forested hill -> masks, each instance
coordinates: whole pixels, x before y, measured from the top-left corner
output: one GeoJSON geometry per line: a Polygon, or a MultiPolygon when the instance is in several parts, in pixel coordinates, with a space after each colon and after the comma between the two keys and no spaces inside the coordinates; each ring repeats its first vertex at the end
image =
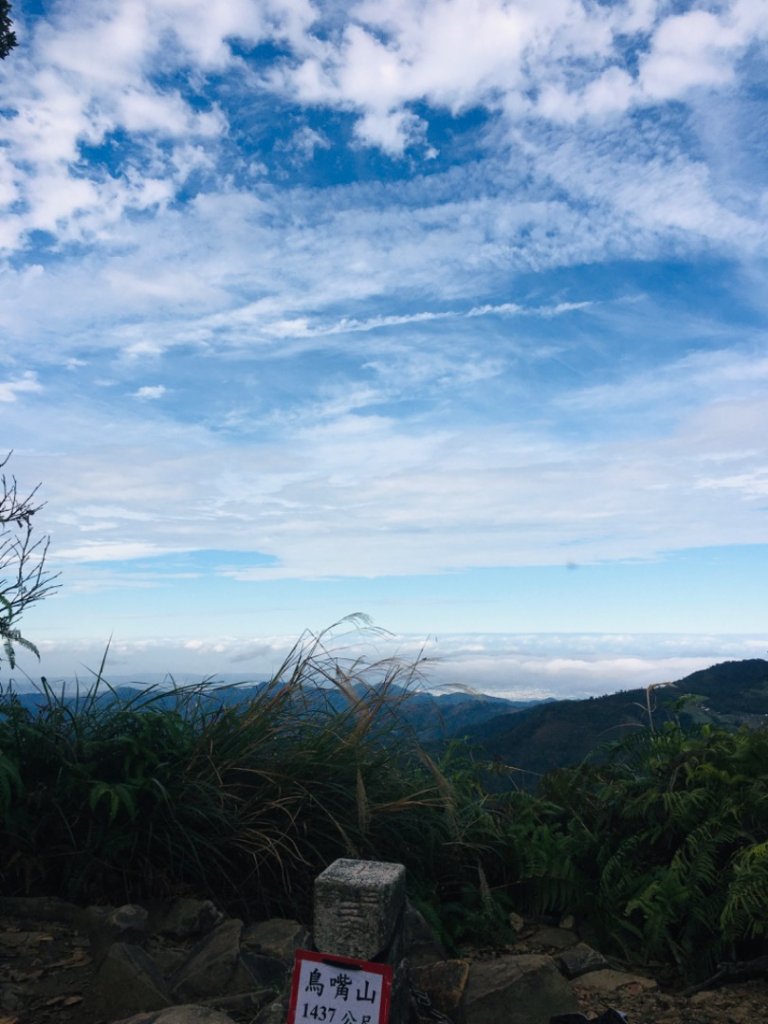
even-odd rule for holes
{"type": "MultiPolygon", "coordinates": [[[[657,728],[675,716],[685,725],[711,723],[729,728],[745,724],[753,728],[768,722],[768,661],[760,659],[722,663],[692,674],[670,685],[624,691],[589,699],[553,701],[513,713],[500,714],[479,727],[471,726],[461,731],[483,755],[527,772],[543,774],[552,769],[579,763],[599,746],[620,739],[633,730],[649,727],[649,704],[653,725],[657,728]]],[[[535,776],[530,776],[526,784],[535,782],[535,776]]]]}

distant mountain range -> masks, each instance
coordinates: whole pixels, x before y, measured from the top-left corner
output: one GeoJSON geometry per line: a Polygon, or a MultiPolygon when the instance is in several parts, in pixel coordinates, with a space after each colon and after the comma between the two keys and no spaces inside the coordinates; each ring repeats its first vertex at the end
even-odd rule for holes
{"type": "MultiPolygon", "coordinates": [[[[405,729],[422,743],[437,744],[469,729],[479,727],[499,716],[525,710],[540,702],[533,701],[516,701],[468,691],[437,695],[418,689],[407,690],[392,684],[385,689],[389,699],[383,703],[383,708],[392,707],[394,715],[392,722],[383,722],[385,726],[394,723],[396,728],[405,729]]],[[[213,683],[200,689],[200,699],[211,708],[243,704],[257,696],[269,683],[261,683],[241,685],[213,683]]],[[[349,702],[339,688],[330,686],[305,690],[301,710],[309,712],[322,707],[342,712],[349,707],[349,702]]],[[[115,700],[126,701],[138,700],[148,687],[139,683],[104,688],[96,700],[103,705],[115,700]]],[[[30,709],[46,705],[47,698],[41,691],[27,691],[15,693],[20,705],[30,709]]],[[[172,688],[163,694],[164,687],[153,688],[152,707],[173,707],[177,699],[172,688]]],[[[57,696],[63,692],[65,702],[71,706],[87,695],[87,688],[82,689],[79,698],[71,685],[63,690],[58,686],[52,689],[57,696]]],[[[376,697],[377,688],[357,684],[352,688],[362,701],[376,697]]]]}
{"type": "MultiPolygon", "coordinates": [[[[768,660],[752,659],[715,665],[672,684],[622,691],[599,697],[577,700],[515,701],[467,691],[439,695],[419,690],[406,692],[390,686],[389,695],[404,698],[396,701],[395,731],[405,732],[436,753],[451,739],[466,739],[479,757],[520,771],[512,776],[527,788],[535,784],[536,777],[552,769],[578,763],[601,747],[653,722],[655,728],[677,716],[683,725],[710,723],[727,728],[756,727],[768,724],[768,660]]],[[[210,684],[202,698],[212,706],[240,704],[256,696],[268,683],[239,686],[210,684]]],[[[350,705],[340,689],[316,689],[302,702],[301,713],[310,713],[323,705],[341,711],[350,705]]],[[[135,698],[141,691],[139,686],[120,686],[99,696],[100,701],[135,698]]],[[[18,700],[26,707],[39,706],[45,699],[39,692],[18,693],[18,700]]],[[[375,698],[376,689],[357,685],[354,690],[362,701],[375,698]]],[[[175,700],[172,692],[158,699],[161,706],[172,706],[175,700]]]]}

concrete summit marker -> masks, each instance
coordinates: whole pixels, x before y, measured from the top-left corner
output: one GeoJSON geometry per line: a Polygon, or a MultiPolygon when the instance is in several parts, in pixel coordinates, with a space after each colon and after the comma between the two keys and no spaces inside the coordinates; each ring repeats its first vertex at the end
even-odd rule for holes
{"type": "Polygon", "coordinates": [[[398,944],[402,930],[402,918],[405,902],[405,868],[402,864],[346,859],[338,859],[316,878],[314,889],[314,941],[317,948],[332,953],[367,960],[386,961],[394,964],[401,954],[398,944]]]}
{"type": "Polygon", "coordinates": [[[288,1019],[289,1024],[402,1024],[407,1018],[408,995],[406,966],[403,957],[403,924],[405,904],[405,868],[401,864],[345,859],[338,859],[315,879],[313,938],[316,952],[297,951],[294,969],[288,1019]]]}

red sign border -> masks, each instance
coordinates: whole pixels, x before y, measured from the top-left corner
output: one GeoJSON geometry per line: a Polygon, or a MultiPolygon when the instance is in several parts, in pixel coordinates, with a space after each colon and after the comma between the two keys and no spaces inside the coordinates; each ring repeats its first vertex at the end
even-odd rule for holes
{"type": "Polygon", "coordinates": [[[346,966],[382,976],[382,990],[378,1024],[388,1024],[389,1017],[393,976],[393,968],[389,964],[373,962],[334,954],[298,949],[295,952],[293,973],[288,1010],[287,1024],[295,1024],[295,1020],[300,974],[300,961],[307,961],[346,966]]]}

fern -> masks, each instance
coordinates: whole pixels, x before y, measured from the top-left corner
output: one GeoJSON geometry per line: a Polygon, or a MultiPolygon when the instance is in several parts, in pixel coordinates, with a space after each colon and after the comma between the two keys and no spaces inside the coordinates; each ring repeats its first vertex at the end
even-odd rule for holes
{"type": "MultiPolygon", "coordinates": [[[[547,799],[560,801],[571,820],[569,830],[575,873],[587,879],[585,890],[596,894],[591,916],[606,939],[612,940],[628,959],[673,961],[688,978],[707,976],[720,956],[734,954],[768,935],[768,858],[764,841],[768,830],[768,734],[765,730],[733,733],[706,727],[697,732],[685,732],[675,723],[653,733],[635,734],[609,749],[607,762],[562,772],[542,786],[547,799]]],[[[560,874],[544,862],[538,868],[545,873],[540,885],[557,891],[560,874]]],[[[536,850],[546,850],[546,843],[540,841],[536,850]]]]}
{"type": "Polygon", "coordinates": [[[21,793],[23,784],[17,763],[0,749],[0,812],[5,814],[12,803],[15,795],[21,793]]]}
{"type": "Polygon", "coordinates": [[[741,850],[734,858],[732,865],[732,878],[728,887],[726,900],[720,916],[720,923],[725,937],[732,941],[768,935],[768,842],[762,842],[741,850]]]}

